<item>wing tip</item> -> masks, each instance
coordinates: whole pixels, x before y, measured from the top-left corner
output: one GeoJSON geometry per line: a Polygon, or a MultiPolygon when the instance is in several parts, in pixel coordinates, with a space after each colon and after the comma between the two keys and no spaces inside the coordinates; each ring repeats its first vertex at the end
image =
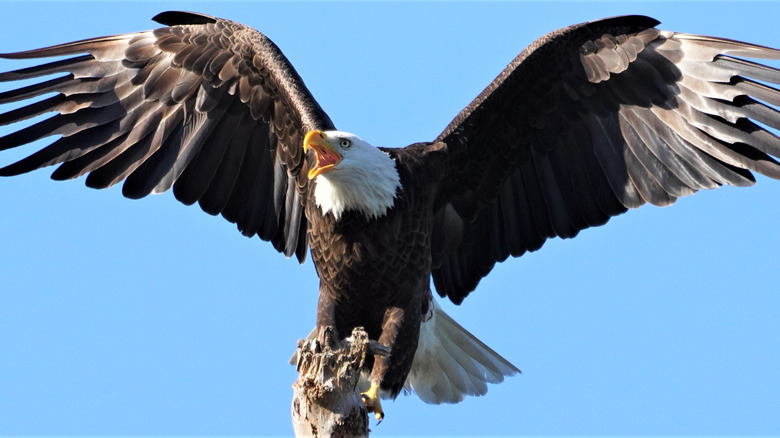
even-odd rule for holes
{"type": "Polygon", "coordinates": [[[151,19],[156,22],[167,26],[184,25],[194,25],[211,24],[217,22],[217,18],[212,16],[193,12],[183,11],[168,11],[157,14],[151,19]]]}
{"type": "Polygon", "coordinates": [[[661,22],[654,18],[643,15],[622,15],[620,16],[615,16],[591,21],[583,24],[588,25],[594,24],[605,25],[626,25],[651,28],[658,26],[661,22]]]}

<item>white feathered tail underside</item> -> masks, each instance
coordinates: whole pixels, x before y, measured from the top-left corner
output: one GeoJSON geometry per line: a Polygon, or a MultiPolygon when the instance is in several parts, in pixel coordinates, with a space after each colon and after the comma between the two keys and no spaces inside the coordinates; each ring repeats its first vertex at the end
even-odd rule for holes
{"type": "Polygon", "coordinates": [[[511,376],[521,371],[478,339],[456,322],[440,308],[436,301],[432,300],[432,310],[430,316],[421,326],[419,342],[410,373],[403,389],[415,392],[424,402],[433,404],[461,402],[466,396],[480,396],[487,393],[487,383],[501,383],[505,376],[511,376]]]}

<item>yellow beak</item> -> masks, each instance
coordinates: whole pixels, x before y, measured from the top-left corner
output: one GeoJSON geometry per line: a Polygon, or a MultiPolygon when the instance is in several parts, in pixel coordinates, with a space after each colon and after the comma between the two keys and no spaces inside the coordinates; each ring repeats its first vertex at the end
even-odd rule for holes
{"type": "Polygon", "coordinates": [[[309,149],[313,149],[316,155],[317,162],[316,166],[309,171],[308,178],[313,179],[320,174],[333,169],[336,164],[341,161],[342,156],[339,152],[335,150],[327,140],[326,134],[321,131],[315,130],[307,133],[305,137],[303,146],[304,152],[308,152],[309,149]]]}

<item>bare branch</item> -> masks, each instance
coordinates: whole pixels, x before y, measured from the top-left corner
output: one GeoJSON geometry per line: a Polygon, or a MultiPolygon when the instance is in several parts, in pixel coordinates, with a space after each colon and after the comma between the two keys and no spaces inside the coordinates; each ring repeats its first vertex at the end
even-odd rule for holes
{"type": "Polygon", "coordinates": [[[367,334],[363,328],[355,328],[351,336],[339,342],[333,342],[331,329],[325,328],[315,340],[299,341],[297,368],[299,376],[293,387],[292,418],[294,430],[297,437],[337,438],[346,437],[367,437],[369,433],[367,410],[357,389],[360,372],[367,354],[388,355],[388,349],[375,341],[370,341],[367,334]]]}

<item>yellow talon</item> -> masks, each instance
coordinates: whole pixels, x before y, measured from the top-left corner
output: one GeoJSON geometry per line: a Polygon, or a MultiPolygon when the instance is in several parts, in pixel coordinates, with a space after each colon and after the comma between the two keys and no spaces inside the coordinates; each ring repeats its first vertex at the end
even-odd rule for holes
{"type": "Polygon", "coordinates": [[[381,423],[384,417],[384,412],[383,412],[379,396],[379,385],[372,383],[371,387],[365,392],[361,394],[362,400],[366,406],[369,412],[375,412],[375,418],[381,423]]]}

